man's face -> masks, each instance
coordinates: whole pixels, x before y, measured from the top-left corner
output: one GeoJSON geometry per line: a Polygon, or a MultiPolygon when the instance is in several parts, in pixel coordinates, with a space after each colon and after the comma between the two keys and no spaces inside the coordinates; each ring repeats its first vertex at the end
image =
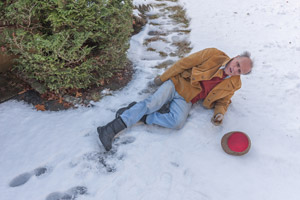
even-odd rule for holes
{"type": "Polygon", "coordinates": [[[236,56],[226,65],[225,72],[227,75],[232,76],[244,74],[246,74],[250,72],[252,67],[251,66],[251,60],[247,57],[236,56]]]}

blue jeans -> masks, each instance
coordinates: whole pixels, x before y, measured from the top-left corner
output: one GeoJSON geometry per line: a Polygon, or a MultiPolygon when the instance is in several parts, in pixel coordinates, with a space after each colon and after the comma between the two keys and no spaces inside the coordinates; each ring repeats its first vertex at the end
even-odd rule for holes
{"type": "Polygon", "coordinates": [[[164,127],[174,129],[178,129],[182,128],[188,116],[190,110],[192,106],[191,102],[187,103],[184,98],[177,93],[174,85],[172,81],[168,80],[161,85],[155,93],[144,100],[139,102],[129,109],[127,110],[120,116],[126,125],[130,127],[136,123],[145,115],[147,115],[146,122],[148,124],[155,124],[164,127]],[[170,112],[164,114],[157,112],[165,103],[170,103],[170,112]]]}

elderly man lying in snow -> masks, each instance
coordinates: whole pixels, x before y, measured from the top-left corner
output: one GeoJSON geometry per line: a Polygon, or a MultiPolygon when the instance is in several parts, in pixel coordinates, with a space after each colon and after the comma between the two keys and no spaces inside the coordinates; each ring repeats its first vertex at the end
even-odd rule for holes
{"type": "Polygon", "coordinates": [[[153,81],[160,86],[157,91],[146,99],[137,103],[133,102],[126,107],[118,110],[115,119],[106,125],[97,128],[100,141],[108,152],[112,147],[113,138],[122,130],[135,124],[140,121],[146,124],[154,124],[173,129],[180,129],[184,124],[187,118],[192,105],[198,101],[203,101],[203,106],[207,108],[214,108],[214,114],[212,118],[212,123],[219,126],[222,122],[234,92],[241,88],[241,82],[240,75],[248,74],[252,69],[253,65],[248,52],[242,54],[233,58],[229,58],[225,53],[215,48],[208,48],[193,54],[180,60],[153,81]],[[161,112],[161,108],[166,104],[170,106],[168,112],[161,112]]]}

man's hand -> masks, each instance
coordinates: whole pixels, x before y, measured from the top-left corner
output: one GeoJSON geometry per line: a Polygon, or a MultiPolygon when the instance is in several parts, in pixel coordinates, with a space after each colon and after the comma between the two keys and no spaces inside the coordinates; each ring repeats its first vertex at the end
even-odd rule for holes
{"type": "Polygon", "coordinates": [[[219,113],[220,114],[216,114],[215,117],[214,116],[211,120],[213,124],[217,126],[221,125],[224,118],[224,115],[219,113]]]}
{"type": "Polygon", "coordinates": [[[160,76],[157,76],[154,80],[155,85],[158,86],[162,85],[163,83],[160,78],[160,76]]]}

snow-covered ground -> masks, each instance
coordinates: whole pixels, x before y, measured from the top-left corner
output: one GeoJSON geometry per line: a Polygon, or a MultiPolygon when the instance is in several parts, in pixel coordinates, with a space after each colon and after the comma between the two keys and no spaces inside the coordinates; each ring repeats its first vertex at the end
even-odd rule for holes
{"type": "MultiPolygon", "coordinates": [[[[21,102],[11,101],[0,104],[0,200],[54,200],[58,199],[111,200],[148,199],[163,200],[167,199],[198,200],[252,200],[256,199],[271,200],[298,200],[300,195],[300,100],[300,0],[271,0],[267,1],[257,0],[246,1],[230,0],[180,0],[180,4],[184,5],[191,20],[190,40],[193,46],[193,52],[209,47],[219,48],[232,57],[246,50],[251,52],[255,61],[255,67],[252,73],[242,78],[243,86],[233,97],[222,126],[216,127],[209,121],[214,111],[205,109],[199,104],[195,105],[183,129],[176,131],[155,126],[137,125],[125,131],[117,140],[112,152],[106,153],[97,141],[96,127],[112,120],[117,109],[133,101],[141,100],[149,95],[149,82],[158,74],[163,73],[162,69],[153,68],[158,62],[157,55],[149,56],[142,44],[149,31],[155,29],[148,24],[138,35],[132,38],[128,56],[134,63],[137,71],[128,86],[107,96],[89,108],[81,107],[75,110],[56,112],[45,112],[37,111],[31,106],[21,102]],[[223,152],[220,143],[222,136],[233,129],[245,132],[251,137],[252,146],[248,154],[240,157],[230,156],[223,152]]],[[[150,13],[158,13],[159,9],[153,9],[150,13]]],[[[177,4],[166,0],[167,5],[177,4]]],[[[173,25],[166,23],[165,28],[173,25]]],[[[156,18],[156,22],[163,22],[156,18]]]]}

